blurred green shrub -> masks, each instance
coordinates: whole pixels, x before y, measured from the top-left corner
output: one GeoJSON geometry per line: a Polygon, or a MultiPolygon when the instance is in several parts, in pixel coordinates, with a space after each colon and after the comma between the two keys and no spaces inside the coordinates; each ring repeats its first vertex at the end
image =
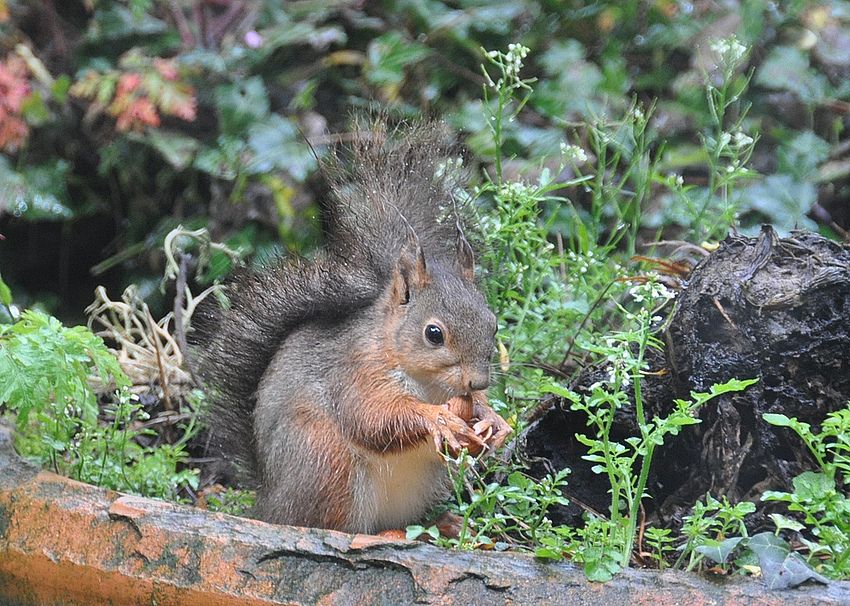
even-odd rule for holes
{"type": "MultiPolygon", "coordinates": [[[[712,177],[700,137],[716,135],[704,82],[723,77],[722,66],[710,51],[712,40],[736,36],[753,51],[737,68],[729,90],[742,92],[725,115],[723,129],[762,133],[750,164],[761,174],[736,191],[734,220],[745,229],[770,220],[784,227],[830,225],[829,197],[840,200],[850,178],[850,165],[834,153],[846,136],[850,60],[839,51],[850,30],[850,4],[842,1],[772,3],[738,0],[729,5],[674,0],[571,2],[533,0],[484,2],[480,0],[372,2],[329,0],[276,1],[196,0],[178,3],[155,0],[54,0],[40,3],[0,0],[0,232],[14,233],[21,222],[59,221],[68,226],[97,215],[111,226],[96,271],[116,271],[120,283],[154,284],[162,264],[157,252],[166,233],[178,224],[210,228],[215,238],[251,240],[250,254],[262,254],[280,245],[305,251],[318,235],[310,179],[329,133],[345,131],[351,113],[382,107],[401,117],[443,116],[491,174],[495,150],[484,116],[482,95],[481,48],[504,49],[513,41],[529,48],[526,75],[536,80],[534,97],[500,132],[507,176],[538,180],[544,158],[555,158],[566,135],[593,160],[595,134],[587,125],[624,113],[636,100],[653,109],[654,152],[662,152],[657,170],[684,178],[684,186],[699,186],[712,177]],[[753,87],[740,86],[751,75],[753,87]]],[[[697,237],[693,223],[667,188],[646,185],[651,202],[647,225],[672,237],[697,237]]],[[[30,268],[16,246],[41,247],[12,237],[0,246],[5,278],[22,294],[21,278],[30,268]]],[[[571,185],[563,193],[581,209],[594,202],[581,185],[571,185]]],[[[546,208],[551,233],[570,230],[561,208],[546,208]]],[[[616,213],[603,214],[602,237],[607,239],[619,229],[616,213]]],[[[568,170],[552,176],[553,183],[568,183],[575,175],[568,170]]],[[[717,207],[709,185],[705,209],[717,207]]]]}

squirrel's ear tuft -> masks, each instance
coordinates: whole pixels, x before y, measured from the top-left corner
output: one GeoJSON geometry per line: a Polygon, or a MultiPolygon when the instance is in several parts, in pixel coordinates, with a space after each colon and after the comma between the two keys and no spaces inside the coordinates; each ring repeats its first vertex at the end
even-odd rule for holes
{"type": "Polygon", "coordinates": [[[457,230],[457,252],[459,265],[461,272],[463,278],[474,283],[474,254],[471,246],[469,242],[465,237],[460,229],[457,230]]]}
{"type": "Polygon", "coordinates": [[[410,302],[412,292],[423,288],[428,281],[424,251],[416,239],[412,238],[402,248],[394,271],[393,296],[396,303],[403,305],[410,302]]]}

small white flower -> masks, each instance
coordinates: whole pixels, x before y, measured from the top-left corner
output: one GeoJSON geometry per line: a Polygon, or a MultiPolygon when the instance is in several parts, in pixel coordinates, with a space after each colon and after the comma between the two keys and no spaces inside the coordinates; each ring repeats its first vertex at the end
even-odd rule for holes
{"type": "Polygon", "coordinates": [[[722,39],[716,40],[711,43],[709,48],[717,56],[719,64],[731,65],[735,65],[743,59],[747,52],[747,47],[743,44],[734,35],[727,39],[722,39]]]}
{"type": "Polygon", "coordinates": [[[754,142],[753,138],[740,131],[737,131],[734,136],[735,144],[738,148],[748,146],[754,142]]]}
{"type": "Polygon", "coordinates": [[[574,145],[568,145],[562,141],[561,146],[561,151],[568,161],[571,161],[578,165],[585,163],[588,159],[586,152],[580,146],[574,145]]]}
{"type": "Polygon", "coordinates": [[[710,50],[714,53],[718,55],[724,55],[729,52],[730,47],[728,41],[724,39],[720,39],[713,41],[710,45],[710,50]]]}
{"type": "Polygon", "coordinates": [[[672,299],[676,297],[676,293],[667,288],[665,285],[659,282],[655,282],[652,286],[652,294],[653,298],[660,298],[668,300],[672,299]]]}
{"type": "Polygon", "coordinates": [[[739,42],[734,36],[731,40],[729,55],[732,61],[736,61],[740,60],[744,56],[747,51],[747,47],[739,42]]]}
{"type": "Polygon", "coordinates": [[[674,173],[669,173],[667,176],[667,180],[668,186],[672,188],[675,187],[679,187],[683,186],[684,182],[682,175],[674,173]]]}

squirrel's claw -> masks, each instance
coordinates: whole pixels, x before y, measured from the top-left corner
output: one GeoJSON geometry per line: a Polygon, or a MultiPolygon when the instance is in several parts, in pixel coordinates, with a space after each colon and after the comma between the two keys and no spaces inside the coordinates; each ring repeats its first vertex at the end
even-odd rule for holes
{"type": "Polygon", "coordinates": [[[486,442],[480,437],[458,416],[446,410],[439,410],[430,429],[436,448],[440,453],[447,449],[450,456],[457,457],[464,448],[474,456],[480,453],[486,446],[486,442]]]}
{"type": "Polygon", "coordinates": [[[445,405],[449,412],[458,417],[469,427],[476,438],[476,448],[466,447],[474,456],[480,453],[483,448],[478,448],[479,444],[487,447],[492,451],[502,446],[513,431],[506,421],[493,410],[487,403],[487,396],[482,390],[470,394],[452,397],[445,405]]]}
{"type": "Polygon", "coordinates": [[[485,441],[491,450],[497,449],[503,445],[513,430],[504,419],[493,410],[490,406],[486,404],[486,400],[480,401],[476,399],[473,409],[474,418],[480,419],[473,426],[474,432],[478,435],[486,435],[485,441]]]}

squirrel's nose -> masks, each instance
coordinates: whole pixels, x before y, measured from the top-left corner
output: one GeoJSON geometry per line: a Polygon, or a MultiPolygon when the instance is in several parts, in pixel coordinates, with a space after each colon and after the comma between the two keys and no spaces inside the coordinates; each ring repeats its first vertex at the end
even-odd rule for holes
{"type": "Polygon", "coordinates": [[[468,387],[470,392],[486,390],[489,386],[490,382],[490,373],[488,368],[486,371],[483,371],[472,373],[468,376],[468,387]]]}

